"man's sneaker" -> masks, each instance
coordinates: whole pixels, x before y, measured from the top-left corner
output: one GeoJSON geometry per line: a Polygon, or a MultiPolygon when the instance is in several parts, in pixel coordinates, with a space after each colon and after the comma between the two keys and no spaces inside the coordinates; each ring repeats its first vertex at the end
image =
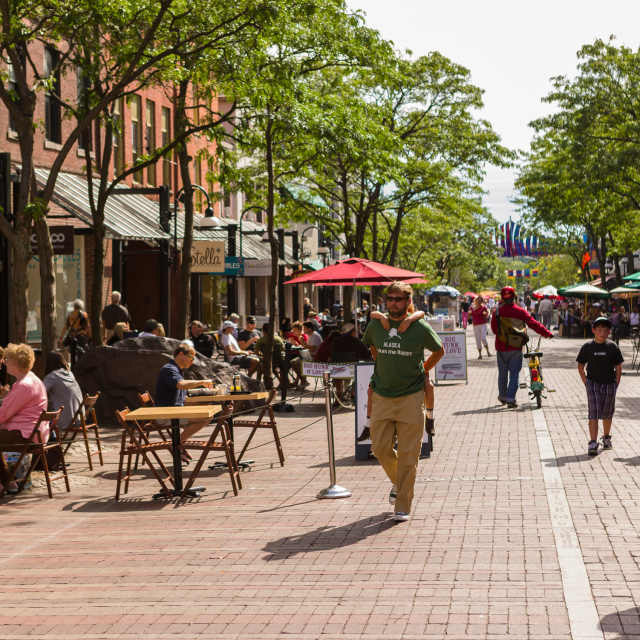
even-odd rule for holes
{"type": "Polygon", "coordinates": [[[591,440],[588,444],[588,453],[591,457],[592,456],[598,455],[598,444],[595,440],[591,440]]]}
{"type": "Polygon", "coordinates": [[[372,439],[371,438],[370,433],[370,428],[366,426],[363,430],[362,434],[357,438],[357,442],[361,442],[372,439]]]}
{"type": "Polygon", "coordinates": [[[614,447],[612,447],[612,441],[611,443],[612,438],[611,435],[605,435],[602,440],[603,444],[603,449],[606,450],[610,450],[614,447]]]}
{"type": "Polygon", "coordinates": [[[503,398],[499,396],[498,399],[498,400],[503,406],[507,404],[507,402],[506,398],[503,398]]]}
{"type": "Polygon", "coordinates": [[[507,408],[514,409],[516,409],[518,406],[517,402],[506,402],[506,404],[507,408]]]}
{"type": "Polygon", "coordinates": [[[432,418],[425,418],[425,429],[427,433],[433,437],[434,435],[435,437],[435,430],[434,419],[432,418]]]}
{"type": "Polygon", "coordinates": [[[390,492],[389,496],[389,500],[390,504],[394,504],[396,502],[397,496],[397,486],[393,485],[390,492]]]}
{"type": "Polygon", "coordinates": [[[394,517],[394,521],[397,522],[404,522],[409,520],[410,518],[409,514],[402,512],[395,512],[394,517]]]}

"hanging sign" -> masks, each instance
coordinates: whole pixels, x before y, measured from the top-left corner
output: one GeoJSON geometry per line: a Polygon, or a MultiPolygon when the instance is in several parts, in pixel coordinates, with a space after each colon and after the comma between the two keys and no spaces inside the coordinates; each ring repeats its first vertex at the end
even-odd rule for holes
{"type": "Polygon", "coordinates": [[[272,274],[272,263],[270,259],[265,260],[249,259],[244,259],[244,277],[271,276],[272,274]]]}
{"type": "Polygon", "coordinates": [[[466,341],[466,332],[462,331],[456,331],[458,332],[438,333],[444,348],[445,354],[435,367],[435,376],[436,382],[446,380],[463,381],[467,381],[467,364],[466,341]]]}
{"type": "Polygon", "coordinates": [[[223,274],[225,271],[225,245],[224,241],[194,241],[191,253],[191,273],[202,273],[223,274]]]}
{"type": "MultiPolygon", "coordinates": [[[[51,226],[49,229],[54,255],[72,255],[74,252],[74,227],[70,226],[51,226]]],[[[38,255],[38,248],[36,234],[34,230],[30,238],[33,255],[38,255]]]]}
{"type": "Polygon", "coordinates": [[[244,268],[244,259],[240,257],[232,256],[227,256],[225,259],[225,267],[224,274],[227,276],[235,276],[237,277],[242,276],[244,268]]]}

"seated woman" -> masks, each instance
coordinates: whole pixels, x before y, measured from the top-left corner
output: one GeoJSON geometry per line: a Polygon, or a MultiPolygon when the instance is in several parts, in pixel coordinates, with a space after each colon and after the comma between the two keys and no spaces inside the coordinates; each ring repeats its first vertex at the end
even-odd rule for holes
{"type": "MultiPolygon", "coordinates": [[[[16,450],[20,451],[28,441],[41,414],[47,407],[47,396],[44,384],[31,370],[35,360],[34,350],[26,344],[8,344],[2,355],[8,374],[15,377],[16,381],[10,389],[8,384],[0,389],[0,397],[4,398],[0,413],[0,445],[16,445],[16,450]]],[[[5,485],[11,471],[4,457],[0,452],[0,482],[5,485]]],[[[43,442],[48,442],[50,429],[48,422],[40,425],[39,429],[43,442]]],[[[13,482],[6,488],[9,493],[17,492],[17,484],[13,482]]]]}
{"type": "Polygon", "coordinates": [[[129,331],[129,324],[126,322],[120,322],[115,324],[114,328],[114,332],[107,342],[107,345],[110,346],[123,339],[123,334],[125,331],[129,331]]]}
{"type": "Polygon", "coordinates": [[[50,410],[57,411],[62,405],[63,411],[58,423],[61,432],[67,429],[78,408],[82,404],[83,396],[78,384],[73,374],[69,369],[66,361],[61,353],[54,351],[47,356],[45,367],[45,377],[43,381],[49,400],[50,410]]]}

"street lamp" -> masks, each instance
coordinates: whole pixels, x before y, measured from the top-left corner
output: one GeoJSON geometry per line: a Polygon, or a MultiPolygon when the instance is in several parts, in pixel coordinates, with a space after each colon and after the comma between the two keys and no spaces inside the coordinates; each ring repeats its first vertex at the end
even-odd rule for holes
{"type": "MultiPolygon", "coordinates": [[[[242,221],[246,213],[251,210],[257,209],[265,212],[266,215],[267,211],[264,207],[255,205],[246,208],[242,213],[240,217],[239,223],[240,229],[240,255],[239,257],[243,258],[243,236],[242,221]]],[[[262,238],[264,242],[264,235],[262,238]]]]}
{"type": "MultiPolygon", "coordinates": [[[[218,217],[215,217],[208,192],[201,186],[197,184],[192,184],[192,189],[198,189],[204,193],[207,200],[207,208],[205,209],[204,216],[201,220],[198,226],[199,229],[219,228],[219,227],[223,226],[218,217]]],[[[176,195],[176,200],[182,202],[184,199],[184,187],[176,195]]]]}
{"type": "MultiPolygon", "coordinates": [[[[324,266],[326,266],[325,261],[325,257],[330,253],[330,249],[324,245],[324,239],[323,244],[317,248],[316,253],[319,257],[320,255],[324,266]]],[[[316,229],[319,231],[319,235],[323,233],[322,229],[317,225],[311,225],[303,230],[301,234],[301,242],[304,242],[304,237],[306,232],[310,229],[316,229]]]]}

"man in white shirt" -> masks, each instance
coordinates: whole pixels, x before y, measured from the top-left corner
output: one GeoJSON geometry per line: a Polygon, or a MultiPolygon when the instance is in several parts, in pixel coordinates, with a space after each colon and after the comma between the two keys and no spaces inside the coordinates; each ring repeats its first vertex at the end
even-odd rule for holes
{"type": "Polygon", "coordinates": [[[632,313],[630,315],[630,329],[633,331],[638,331],[640,328],[640,315],[638,312],[638,307],[633,307],[632,313]]]}
{"type": "Polygon", "coordinates": [[[495,300],[491,297],[489,297],[487,301],[487,306],[489,310],[492,310],[495,306],[495,300]]]}
{"type": "Polygon", "coordinates": [[[318,348],[322,343],[323,340],[320,334],[316,331],[314,323],[308,320],[303,323],[303,327],[307,329],[306,334],[309,336],[306,344],[306,348],[314,355],[318,348]]]}
{"type": "Polygon", "coordinates": [[[551,327],[551,317],[554,307],[552,302],[546,294],[545,297],[539,304],[539,312],[542,316],[542,323],[549,331],[551,327]]]}
{"type": "Polygon", "coordinates": [[[247,351],[241,350],[236,340],[233,335],[233,331],[236,329],[236,325],[230,321],[225,321],[221,328],[222,335],[221,340],[226,352],[229,364],[236,365],[243,367],[248,367],[247,375],[252,376],[255,371],[259,369],[259,358],[247,351]]]}

